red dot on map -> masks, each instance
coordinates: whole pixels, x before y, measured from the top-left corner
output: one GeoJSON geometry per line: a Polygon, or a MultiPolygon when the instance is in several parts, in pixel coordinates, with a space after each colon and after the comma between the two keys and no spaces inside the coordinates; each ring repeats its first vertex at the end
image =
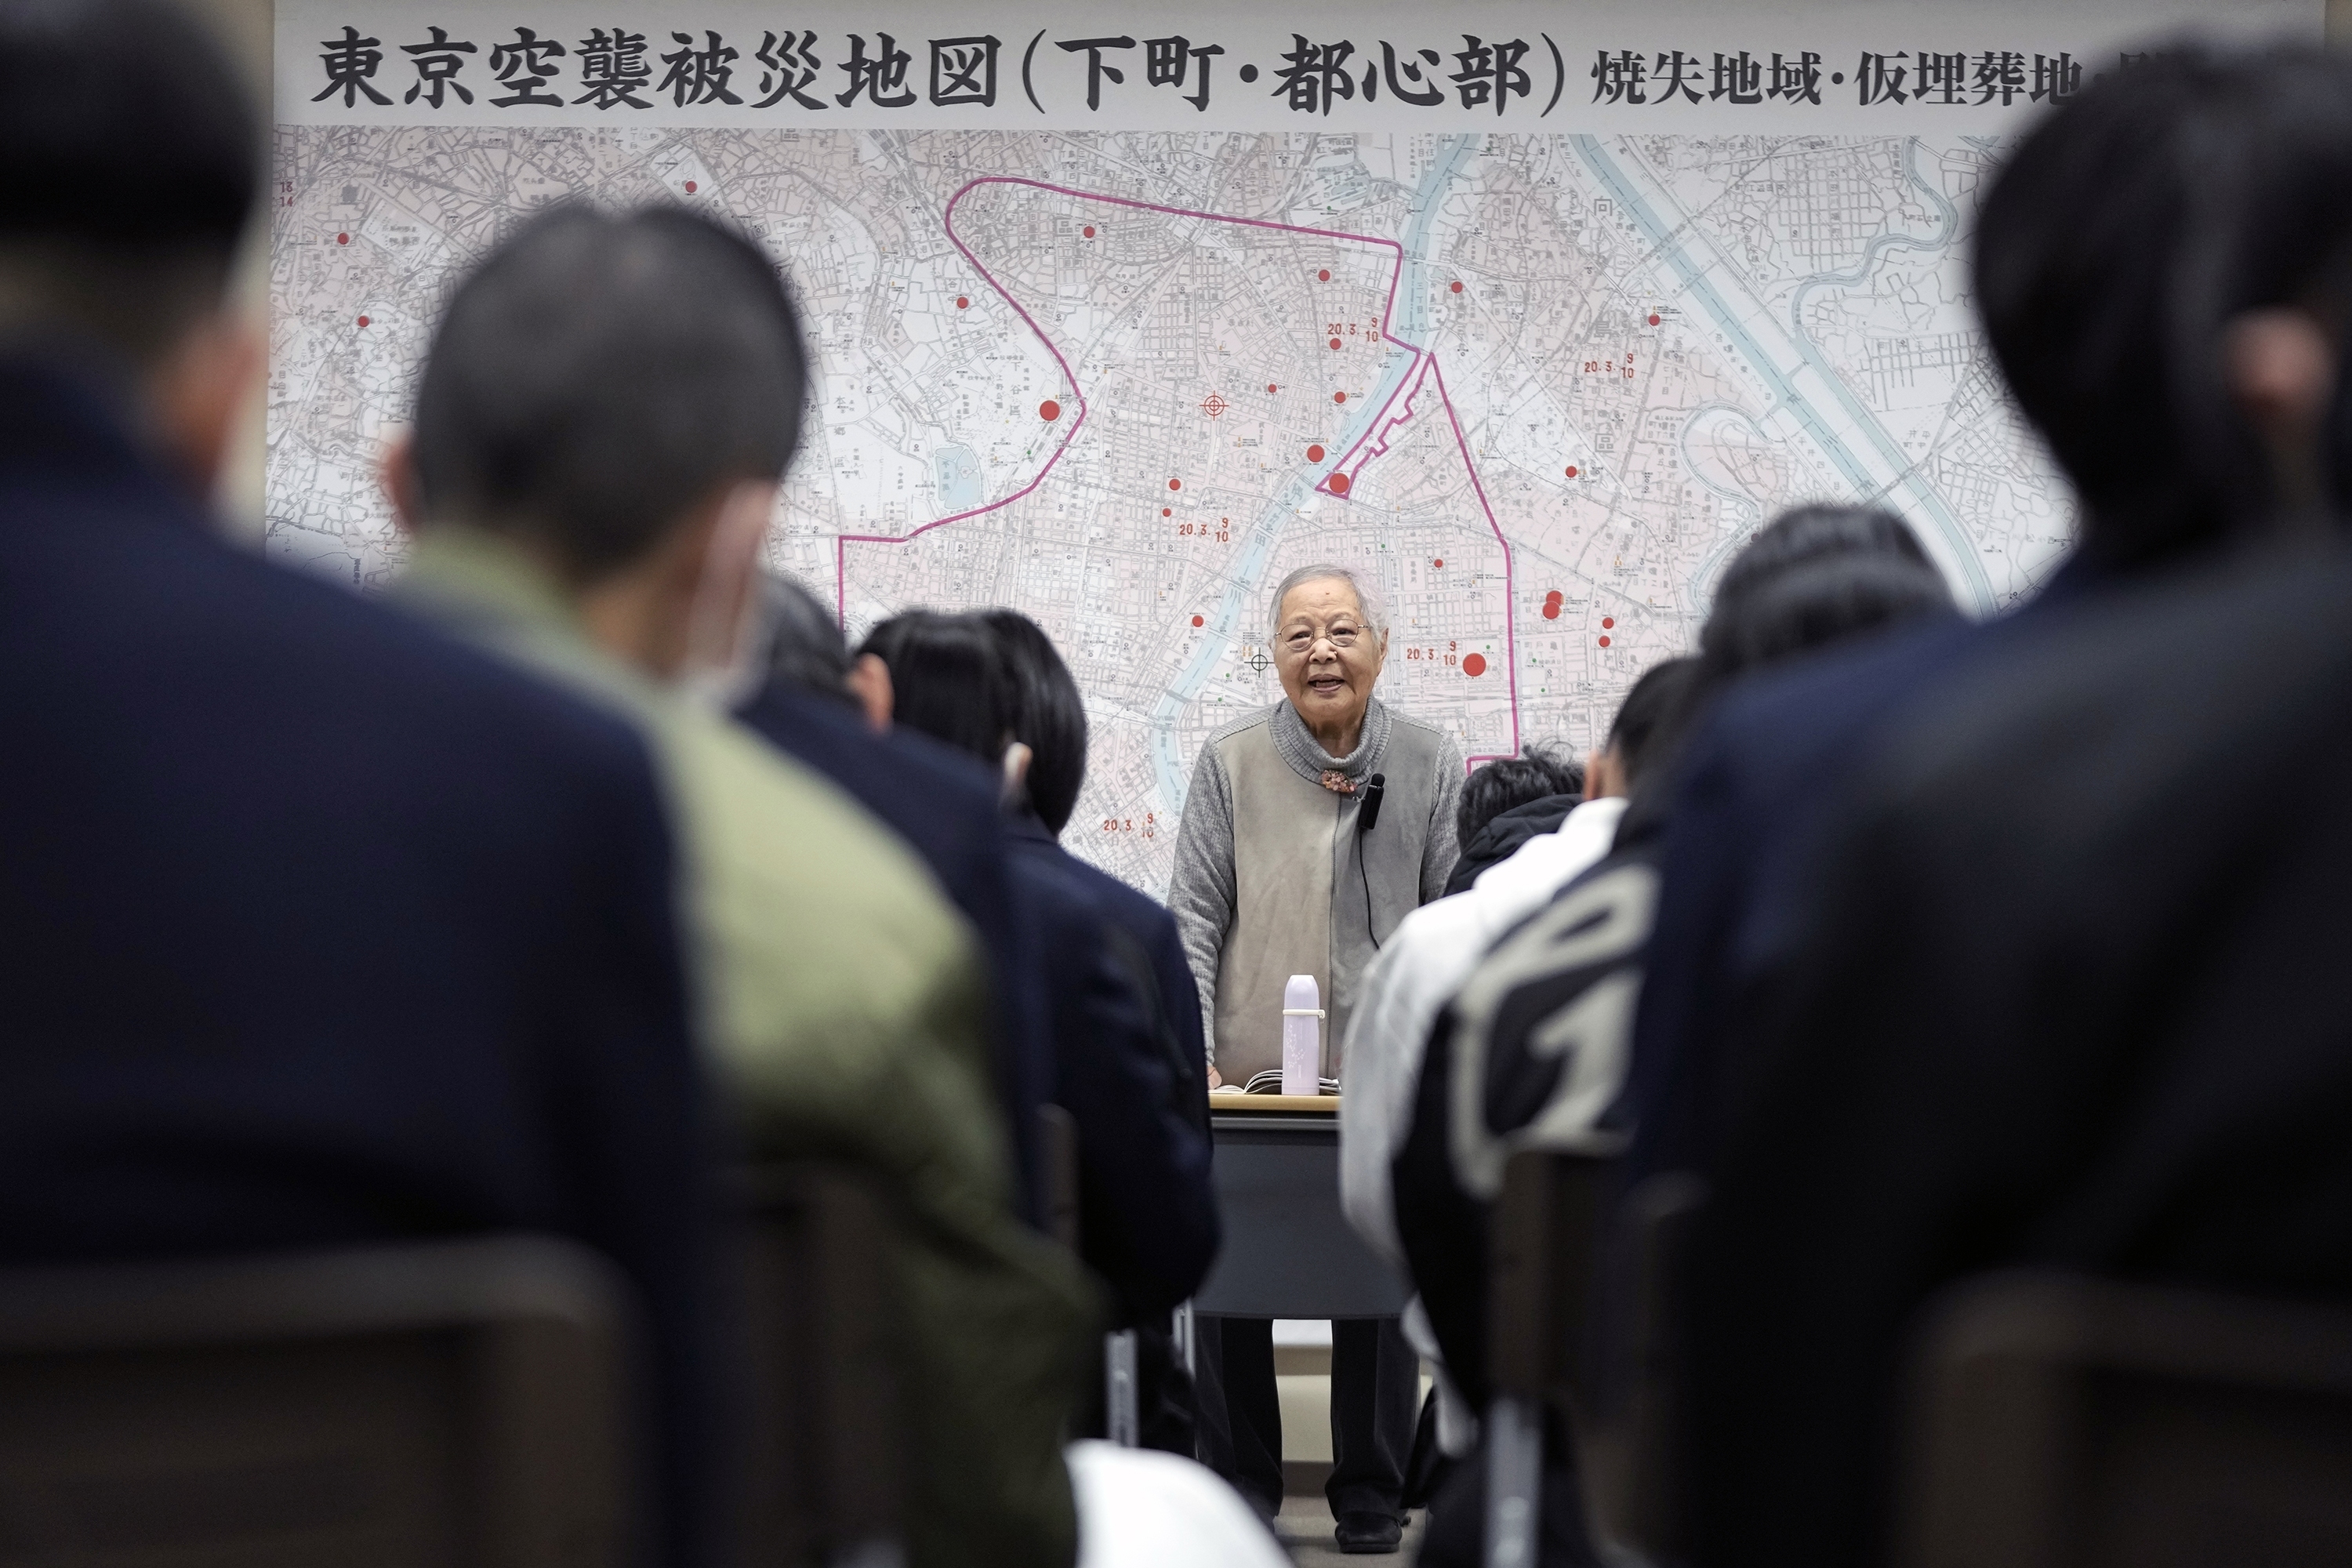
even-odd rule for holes
{"type": "Polygon", "coordinates": [[[1330,279],[1330,273],[1328,268],[1318,269],[1318,280],[1328,282],[1330,279]]]}
{"type": "Polygon", "coordinates": [[[1612,639],[1604,634],[1598,638],[1599,647],[1605,647],[1611,646],[1612,639]]]}
{"type": "Polygon", "coordinates": [[[1648,316],[1648,324],[1655,326],[1660,324],[1661,318],[1657,313],[1653,313],[1648,316]]]}
{"type": "Polygon", "coordinates": [[[1204,617],[1199,615],[1195,615],[1192,618],[1191,625],[1196,628],[1202,627],[1204,624],[1204,617]]]}
{"type": "Polygon", "coordinates": [[[1475,678],[1484,674],[1487,667],[1486,661],[1481,654],[1472,653],[1464,658],[1461,667],[1466,676],[1475,678]]]}
{"type": "Polygon", "coordinates": [[[1566,477],[1572,479],[1578,477],[1579,470],[1576,465],[1569,465],[1565,469],[1566,477]]]}
{"type": "Polygon", "coordinates": [[[1333,394],[1335,404],[1344,405],[1347,400],[1347,394],[1343,391],[1333,394]]]}
{"type": "Polygon", "coordinates": [[[1329,340],[1329,347],[1334,351],[1339,350],[1341,346],[1341,339],[1335,337],[1329,340]]]}
{"type": "Polygon", "coordinates": [[[350,235],[346,232],[337,234],[336,240],[338,245],[347,246],[350,241],[350,235]]]}
{"type": "Polygon", "coordinates": [[[1433,568],[1438,569],[1442,569],[1444,564],[1443,558],[1434,558],[1433,563],[1433,568]]]}
{"type": "Polygon", "coordinates": [[[1613,617],[1604,616],[1601,624],[1604,629],[1613,629],[1614,624],[1613,617]]]}
{"type": "Polygon", "coordinates": [[[1319,463],[1324,459],[1326,453],[1324,447],[1318,444],[1310,444],[1307,449],[1307,458],[1309,462],[1319,463]]]}
{"type": "Polygon", "coordinates": [[[1161,510],[1162,517],[1168,517],[1172,515],[1172,509],[1164,506],[1161,510]]]}
{"type": "Polygon", "coordinates": [[[1464,291],[1464,284],[1457,279],[1452,282],[1450,286],[1451,291],[1457,294],[1464,291]]]}
{"type": "Polygon", "coordinates": [[[1561,591],[1554,589],[1547,594],[1544,602],[1549,605],[1557,605],[1562,603],[1564,595],[1561,591]]]}
{"type": "Polygon", "coordinates": [[[1096,228],[1092,226],[1085,226],[1082,230],[1083,237],[1090,239],[1096,237],[1096,228]]]}
{"type": "Polygon", "coordinates": [[[684,189],[687,194],[691,195],[696,193],[698,187],[696,181],[690,179],[684,182],[684,189]]]}
{"type": "Polygon", "coordinates": [[[362,315],[357,318],[357,326],[363,329],[370,325],[370,318],[365,315],[362,315]]]}
{"type": "Polygon", "coordinates": [[[956,307],[961,310],[969,308],[969,298],[965,296],[958,296],[956,301],[956,307]]]}
{"type": "Polygon", "coordinates": [[[1051,399],[1042,402],[1039,407],[1039,414],[1042,419],[1050,422],[1057,419],[1061,410],[1059,403],[1051,399]]]}
{"type": "Polygon", "coordinates": [[[1556,620],[1561,613],[1562,607],[1559,602],[1548,600],[1542,606],[1541,615],[1546,620],[1556,620]]]}
{"type": "Polygon", "coordinates": [[[1335,495],[1346,495],[1351,487],[1351,482],[1348,475],[1343,472],[1335,472],[1329,476],[1327,481],[1327,488],[1335,495]]]}
{"type": "Polygon", "coordinates": [[[1278,387],[1276,384],[1268,384],[1266,389],[1269,394],[1274,394],[1278,391],[1278,387]]]}
{"type": "Polygon", "coordinates": [[[1171,478],[1168,482],[1169,490],[1174,491],[1181,489],[1181,483],[1180,479],[1171,478]]]}

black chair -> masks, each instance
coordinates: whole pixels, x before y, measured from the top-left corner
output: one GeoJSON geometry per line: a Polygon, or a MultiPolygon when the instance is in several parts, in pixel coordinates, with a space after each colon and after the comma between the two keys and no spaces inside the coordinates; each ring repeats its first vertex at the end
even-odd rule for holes
{"type": "Polygon", "coordinates": [[[1075,1254],[1080,1249],[1080,1167],[1079,1133],[1074,1115],[1064,1107],[1049,1103],[1039,1107],[1039,1160],[1046,1232],[1075,1254]]]}
{"type": "Polygon", "coordinates": [[[1494,1394],[1483,1421],[1487,1473],[1486,1561],[1489,1568],[1533,1568],[1539,1536],[1544,1416],[1549,1409],[1564,1415],[1590,1403],[1582,1366],[1591,1338],[1588,1316],[1600,1255],[1604,1204],[1616,1176],[1613,1154],[1524,1150],[1509,1156],[1491,1220],[1488,1275],[1488,1363],[1494,1394]]]}
{"type": "Polygon", "coordinates": [[[741,1558],[757,1568],[840,1568],[902,1563],[908,1492],[907,1394],[900,1378],[898,1299],[885,1240],[892,1221],[884,1201],[863,1174],[841,1166],[805,1162],[762,1168],[751,1173],[746,1279],[750,1377],[753,1402],[741,1558]]]}
{"type": "MultiPolygon", "coordinates": [[[[1049,1103],[1039,1108],[1039,1154],[1047,1231],[1075,1256],[1081,1251],[1080,1135],[1074,1116],[1064,1107],[1049,1103]]],[[[1091,1394],[1080,1405],[1081,1429],[1096,1425],[1096,1415],[1107,1439],[1122,1447],[1138,1447],[1140,1439],[1139,1375],[1137,1335],[1131,1331],[1118,1331],[1103,1336],[1102,1409],[1093,1410],[1091,1394]]]]}
{"type": "Polygon", "coordinates": [[[128,1568],[285,1568],[330,1563],[352,1568],[614,1568],[631,1560],[634,1468],[625,1372],[629,1309],[625,1285],[599,1256],[565,1241],[527,1236],[221,1260],[0,1271],[0,1561],[128,1568]]]}
{"type": "Polygon", "coordinates": [[[1682,1365],[1679,1321],[1691,1240],[1707,1194],[1705,1181],[1686,1172],[1651,1175],[1627,1192],[1618,1208],[1600,1286],[1584,1444],[1588,1489],[1597,1529],[1612,1542],[1650,1562],[1682,1562],[1689,1552],[1681,1447],[1682,1365]]]}
{"type": "Polygon", "coordinates": [[[1900,1554],[1905,1568],[2307,1568],[2352,1563],[2352,1311],[2031,1271],[1983,1277],[1961,1286],[1925,1314],[1914,1371],[1900,1554]]]}

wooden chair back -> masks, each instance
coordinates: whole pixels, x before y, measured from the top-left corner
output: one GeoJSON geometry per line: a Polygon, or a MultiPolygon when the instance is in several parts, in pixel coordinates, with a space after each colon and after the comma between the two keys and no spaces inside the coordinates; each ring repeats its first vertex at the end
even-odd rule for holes
{"type": "Polygon", "coordinates": [[[562,1239],[518,1237],[166,1264],[24,1268],[0,1273],[0,1559],[107,1568],[273,1568],[331,1563],[353,1568],[618,1568],[633,1560],[635,1461],[625,1376],[629,1304],[625,1284],[600,1256],[562,1239]]]}
{"type": "Polygon", "coordinates": [[[1987,1276],[1959,1287],[1927,1314],[1915,1363],[1906,1476],[1900,1512],[1900,1561],[1907,1568],[2309,1568],[2352,1562],[2352,1310],[2133,1285],[2063,1274],[2031,1272],[1987,1276]]]}

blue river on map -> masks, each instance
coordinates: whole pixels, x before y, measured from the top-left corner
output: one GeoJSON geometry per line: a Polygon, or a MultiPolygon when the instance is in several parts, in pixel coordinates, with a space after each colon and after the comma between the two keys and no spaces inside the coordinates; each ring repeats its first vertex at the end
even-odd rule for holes
{"type": "MultiPolygon", "coordinates": [[[[1232,561],[1223,595],[1211,613],[1193,654],[1162,693],[1150,714],[1150,752],[1155,782],[1171,816],[1181,816],[1188,784],[1178,752],[1177,724],[1185,706],[1203,689],[1231,648],[1263,643],[1265,576],[1269,561],[1298,508],[1312,498],[1318,473],[1303,470],[1275,492],[1232,561]]],[[[1425,255],[1432,225],[1446,191],[1474,154],[1476,137],[1448,138],[1417,185],[1410,205],[1412,216],[1402,239],[1404,255],[1389,332],[1408,343],[1425,346],[1431,317],[1430,258],[1425,255]]],[[[1345,453],[1373,426],[1419,362],[1413,352],[1391,345],[1378,390],[1361,401],[1362,413],[1331,442],[1332,451],[1345,453]]]]}

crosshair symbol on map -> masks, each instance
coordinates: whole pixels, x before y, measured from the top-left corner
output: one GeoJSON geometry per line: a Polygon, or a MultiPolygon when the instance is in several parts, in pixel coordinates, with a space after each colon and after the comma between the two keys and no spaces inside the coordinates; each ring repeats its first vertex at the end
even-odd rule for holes
{"type": "Polygon", "coordinates": [[[1202,411],[1213,420],[1220,417],[1230,405],[1218,393],[1213,391],[1202,402],[1200,405],[1202,411]]]}
{"type": "Polygon", "coordinates": [[[1262,651],[1255,652],[1245,662],[1255,673],[1262,675],[1268,667],[1270,662],[1262,651]]]}

